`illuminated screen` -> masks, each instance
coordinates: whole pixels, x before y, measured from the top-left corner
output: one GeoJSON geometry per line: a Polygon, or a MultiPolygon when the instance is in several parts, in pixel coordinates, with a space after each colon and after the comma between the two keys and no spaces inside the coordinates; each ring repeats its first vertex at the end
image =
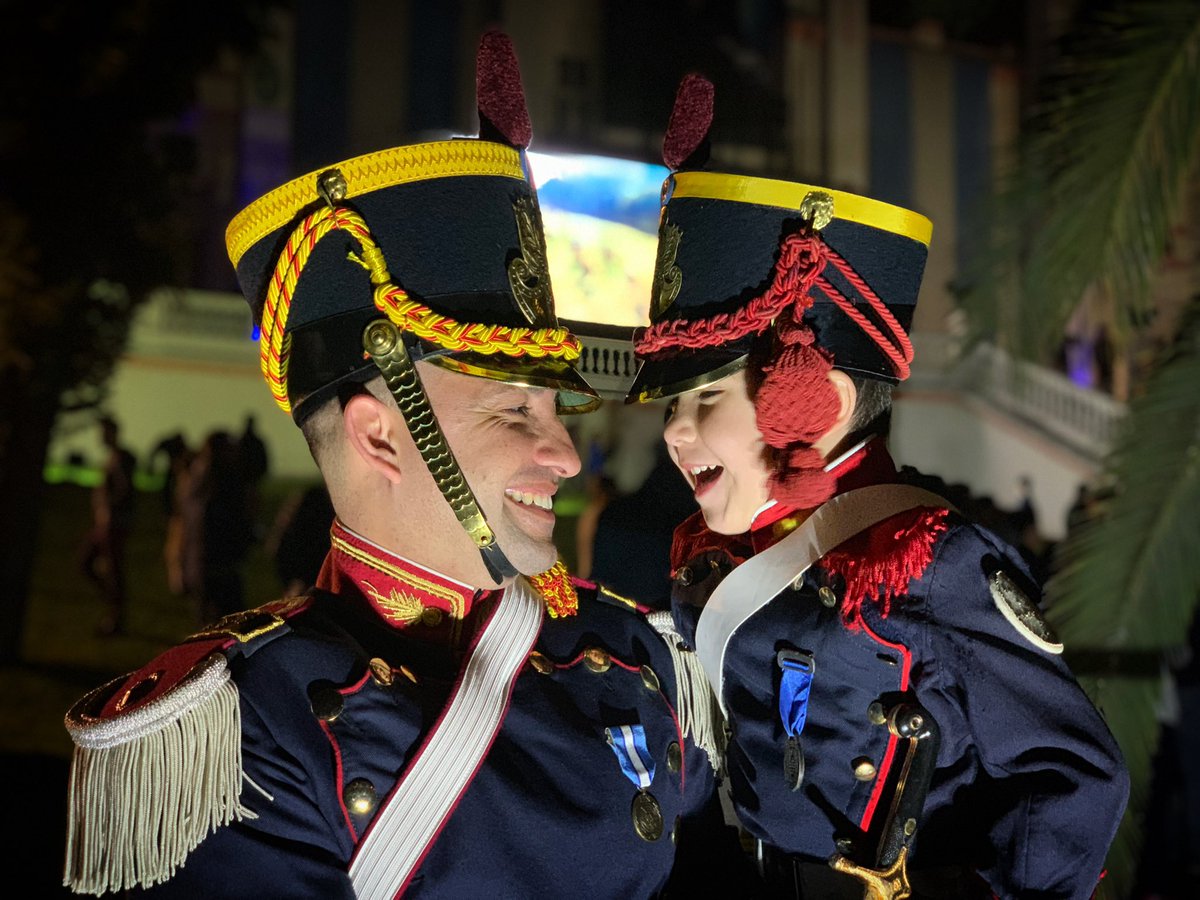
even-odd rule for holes
{"type": "Polygon", "coordinates": [[[666,167],[641,162],[589,155],[529,153],[530,165],[537,187],[547,242],[547,251],[557,313],[560,319],[628,326],[648,325],[650,286],[654,269],[661,186],[668,173],[666,167]]]}

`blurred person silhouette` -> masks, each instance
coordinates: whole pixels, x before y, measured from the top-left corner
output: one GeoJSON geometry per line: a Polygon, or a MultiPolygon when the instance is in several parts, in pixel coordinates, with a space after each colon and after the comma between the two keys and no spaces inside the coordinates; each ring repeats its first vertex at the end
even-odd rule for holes
{"type": "Polygon", "coordinates": [[[92,526],[83,543],[80,553],[80,563],[83,574],[97,586],[107,607],[107,611],[98,629],[101,634],[110,635],[121,633],[125,627],[126,596],[124,570],[124,549],[133,523],[135,500],[133,477],[136,465],[135,456],[119,443],[119,426],[113,418],[104,415],[98,422],[107,453],[100,482],[91,494],[92,526]]]}
{"type": "Polygon", "coordinates": [[[161,495],[166,519],[163,554],[168,586],[173,595],[182,596],[185,592],[183,564],[184,529],[182,509],[188,486],[189,469],[196,455],[188,446],[182,434],[177,432],[162,439],[155,447],[151,454],[152,465],[156,467],[159,456],[166,456],[166,467],[161,495]]]}
{"type": "Polygon", "coordinates": [[[248,414],[245,419],[243,431],[236,445],[238,464],[241,470],[246,498],[246,507],[253,540],[260,540],[266,531],[265,526],[259,521],[260,507],[260,486],[269,471],[269,455],[265,444],[256,430],[254,415],[248,414]]]}
{"type": "Polygon", "coordinates": [[[298,596],[315,584],[330,545],[330,528],[336,515],[327,490],[322,483],[294,495],[280,511],[266,543],[266,550],[272,560],[286,597],[298,596]]]}
{"type": "Polygon", "coordinates": [[[209,435],[189,469],[182,510],[183,532],[183,576],[187,593],[193,598],[199,620],[204,623],[242,609],[244,604],[241,566],[252,539],[245,479],[240,462],[238,448],[226,431],[216,431],[209,435]]]}

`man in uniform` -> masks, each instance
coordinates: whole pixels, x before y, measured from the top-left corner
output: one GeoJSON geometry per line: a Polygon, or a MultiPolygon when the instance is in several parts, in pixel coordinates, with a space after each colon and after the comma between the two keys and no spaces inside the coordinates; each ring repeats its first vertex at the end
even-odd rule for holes
{"type": "Polygon", "coordinates": [[[580,465],[557,412],[589,409],[597,397],[570,365],[579,343],[555,320],[538,206],[527,171],[529,124],[508,39],[488,34],[480,47],[478,82],[482,137],[395,148],[351,160],[280,187],[241,212],[226,234],[231,257],[261,329],[263,370],[277,400],[301,425],[338,512],[330,551],[314,592],[222,620],[147,666],[92,693],[73,708],[66,721],[75,741],[66,881],[76,891],[98,893],[138,887],[176,896],[340,897],[447,896],[651,896],[664,886],[691,817],[706,805],[712,786],[711,763],[688,734],[704,720],[684,677],[688,662],[632,602],[566,577],[552,542],[554,492],[580,465]]]}
{"type": "Polygon", "coordinates": [[[1115,741],[1061,659],[1062,648],[1036,608],[1036,590],[1017,552],[948,508],[944,500],[899,479],[884,444],[893,384],[907,377],[913,351],[908,335],[932,229],[925,217],[863,197],[806,185],[704,171],[713,92],[709,82],[691,75],[681,87],[663,149],[668,166],[649,329],[639,338],[640,367],[628,399],[674,398],[663,438],[702,510],[676,530],[673,558],[675,624],[699,657],[729,722],[727,763],[734,806],[787,896],[828,897],[905,896],[909,854],[916,896],[1087,898],[1092,894],[1127,798],[1128,779],[1115,741]]]}

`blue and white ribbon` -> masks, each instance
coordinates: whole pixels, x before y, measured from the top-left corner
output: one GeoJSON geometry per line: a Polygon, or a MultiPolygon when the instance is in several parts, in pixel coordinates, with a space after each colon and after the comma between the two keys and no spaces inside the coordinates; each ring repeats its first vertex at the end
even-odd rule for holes
{"type": "Polygon", "coordinates": [[[609,727],[605,729],[607,740],[614,752],[625,776],[640,790],[645,790],[651,785],[655,771],[655,761],[647,747],[644,727],[640,724],[615,727],[609,727]]]}

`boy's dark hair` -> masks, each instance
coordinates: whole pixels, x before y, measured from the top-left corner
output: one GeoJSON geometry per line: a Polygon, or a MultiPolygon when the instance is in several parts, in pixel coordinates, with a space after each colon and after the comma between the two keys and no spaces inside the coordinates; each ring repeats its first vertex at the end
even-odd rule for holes
{"type": "Polygon", "coordinates": [[[851,380],[856,389],[856,401],[847,442],[853,444],[868,436],[879,435],[886,438],[890,430],[890,426],[894,385],[877,379],[851,374],[851,380]]]}

